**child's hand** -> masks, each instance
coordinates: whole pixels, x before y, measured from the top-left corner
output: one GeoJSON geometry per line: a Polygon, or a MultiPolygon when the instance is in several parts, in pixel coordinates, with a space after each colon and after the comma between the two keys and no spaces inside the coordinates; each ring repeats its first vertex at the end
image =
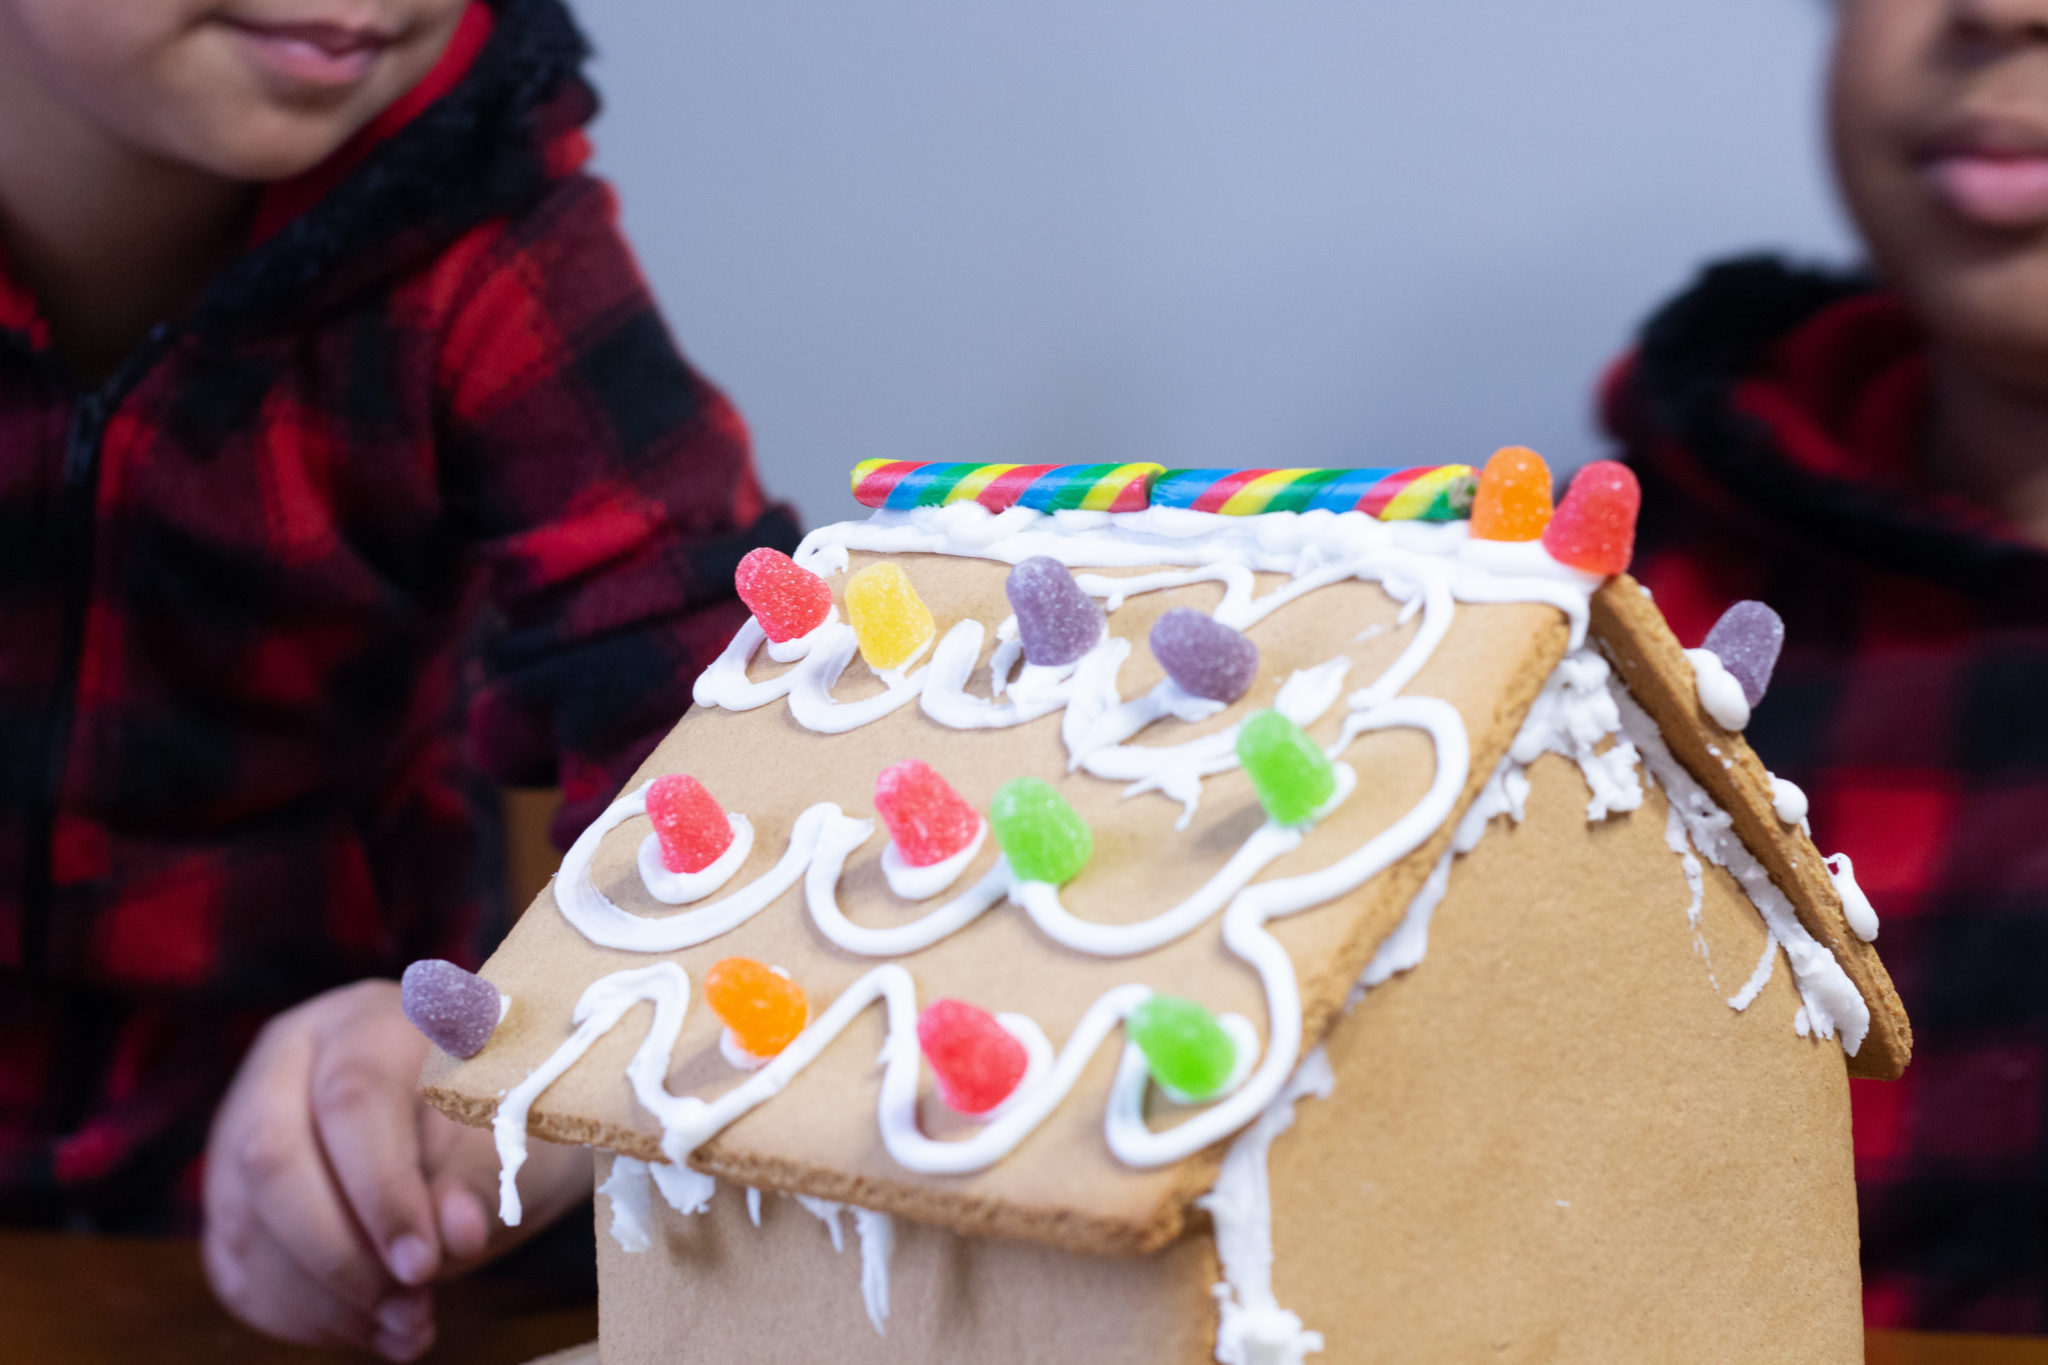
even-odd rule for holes
{"type": "Polygon", "coordinates": [[[395,1360],[411,1360],[431,1346],[434,1333],[430,1281],[461,1272],[551,1220],[589,1190],[590,1162],[582,1150],[536,1143],[520,1179],[529,1214],[519,1230],[504,1229],[493,1218],[498,1161],[489,1132],[449,1121],[418,1098],[417,1081],[428,1043],[403,1017],[396,983],[368,981],[322,994],[269,1023],[246,1058],[214,1121],[206,1163],[204,1261],[215,1292],[233,1313],[261,1330],[292,1341],[370,1347],[395,1360]]]}

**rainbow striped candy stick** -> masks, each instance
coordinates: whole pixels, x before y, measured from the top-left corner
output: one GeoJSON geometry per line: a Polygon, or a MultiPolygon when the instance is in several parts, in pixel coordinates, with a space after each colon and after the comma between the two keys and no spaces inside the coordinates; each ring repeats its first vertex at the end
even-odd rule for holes
{"type": "Polygon", "coordinates": [[[1152,484],[1151,505],[1239,515],[1289,511],[1329,510],[1335,512],[1362,511],[1382,520],[1455,521],[1469,516],[1477,484],[1476,471],[1467,464],[1405,468],[1319,469],[1168,470],[1152,484]]]}
{"type": "Polygon", "coordinates": [[[1158,464],[1034,465],[930,463],[872,460],[856,465],[851,480],[853,494],[860,503],[871,508],[906,509],[974,500],[995,513],[1018,505],[1044,512],[1063,510],[1136,511],[1147,507],[1149,487],[1165,470],[1158,464]]]}

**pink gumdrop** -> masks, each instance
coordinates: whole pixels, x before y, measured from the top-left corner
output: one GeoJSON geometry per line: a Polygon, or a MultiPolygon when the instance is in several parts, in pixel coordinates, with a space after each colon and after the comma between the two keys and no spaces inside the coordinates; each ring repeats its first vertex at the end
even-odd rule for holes
{"type": "Polygon", "coordinates": [[[771,642],[781,643],[806,635],[825,620],[832,607],[831,589],[822,577],[796,564],[790,557],[768,546],[751,550],[740,562],[735,573],[735,588],[771,642]]]}
{"type": "Polygon", "coordinates": [[[939,1096],[950,1108],[967,1115],[982,1115],[1009,1098],[1021,1081],[1029,1064],[1026,1049],[989,1012],[956,999],[939,999],[919,1015],[917,1026],[920,1048],[935,1074],[939,1096]]]}
{"type": "Polygon", "coordinates": [[[916,868],[933,865],[957,854],[973,840],[981,826],[981,817],[943,778],[921,760],[905,759],[883,770],[876,779],[874,803],[905,863],[916,868]]]}
{"type": "Polygon", "coordinates": [[[1624,571],[1632,559],[1637,518],[1641,501],[1640,487],[1632,471],[1616,461],[1595,461],[1584,466],[1575,476],[1541,539],[1547,551],[1560,563],[1594,574],[1611,575],[1624,571]]]}
{"type": "Polygon", "coordinates": [[[426,959],[413,962],[403,972],[401,982],[401,1005],[406,1018],[435,1045],[457,1058],[470,1058],[482,1050],[499,1023],[503,1005],[498,990],[485,980],[452,962],[440,959],[426,959]]]}
{"type": "Polygon", "coordinates": [[[672,774],[655,779],[646,793],[646,811],[658,837],[663,865],[672,873],[693,873],[703,871],[731,845],[734,836],[728,817],[716,799],[693,776],[672,774]]]}

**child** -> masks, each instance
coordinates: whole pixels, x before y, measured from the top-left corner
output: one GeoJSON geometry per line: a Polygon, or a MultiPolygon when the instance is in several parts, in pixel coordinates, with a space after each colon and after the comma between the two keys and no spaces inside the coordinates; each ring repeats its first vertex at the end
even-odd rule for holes
{"type": "Polygon", "coordinates": [[[1840,183],[1883,285],[1752,259],[1719,266],[1655,317],[1607,386],[1607,415],[1646,484],[1638,572],[1689,644],[1735,599],[1763,598],[1787,618],[1786,653],[1749,733],[1767,763],[1805,788],[1822,846],[1843,848],[1882,912],[1883,953],[1916,1025],[1915,1060],[1900,1083],[1855,1083],[1867,1319],[1875,1326],[2048,1332],[2048,1128],[2048,548],[2048,0],[1838,0],[1831,103],[1832,149],[1840,183]]]}
{"type": "MultiPolygon", "coordinates": [[[[733,564],[754,544],[794,545],[791,516],[763,500],[738,417],[676,354],[617,230],[609,191],[582,171],[593,97],[578,75],[584,45],[555,0],[0,0],[0,752],[0,1221],[83,1228],[166,1229],[206,1221],[205,1262],[229,1307],[276,1334],[416,1356],[432,1339],[426,1281],[489,1253],[490,1141],[423,1110],[413,1092],[423,1049],[386,978],[421,956],[474,959],[503,926],[484,781],[562,783],[564,832],[587,820],[686,705],[691,679],[745,617],[731,592],[733,564]]],[[[566,1154],[538,1177],[545,1210],[587,1190],[587,1165],[566,1154]]]]}

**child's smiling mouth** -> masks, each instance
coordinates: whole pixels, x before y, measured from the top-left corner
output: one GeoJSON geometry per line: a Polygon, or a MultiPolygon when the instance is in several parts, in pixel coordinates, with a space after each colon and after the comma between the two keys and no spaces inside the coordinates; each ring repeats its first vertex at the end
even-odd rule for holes
{"type": "Polygon", "coordinates": [[[371,72],[379,56],[393,43],[393,36],[368,26],[328,20],[268,22],[228,16],[219,21],[240,39],[241,45],[264,74],[288,87],[331,94],[357,85],[371,72]]]}
{"type": "Polygon", "coordinates": [[[1970,117],[1956,120],[1931,139],[1921,159],[1922,175],[1941,203],[1955,215],[1977,226],[2016,229],[2048,224],[2048,128],[2017,120],[1970,117]]]}

